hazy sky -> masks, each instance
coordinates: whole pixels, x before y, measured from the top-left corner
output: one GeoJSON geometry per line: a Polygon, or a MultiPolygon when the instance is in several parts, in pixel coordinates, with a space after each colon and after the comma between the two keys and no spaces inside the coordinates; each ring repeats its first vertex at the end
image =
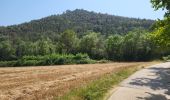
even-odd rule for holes
{"type": "Polygon", "coordinates": [[[19,24],[25,22],[27,22],[31,20],[37,19],[51,15],[58,14],[60,14],[65,11],[69,9],[70,10],[79,9],[83,9],[91,11],[106,13],[110,14],[115,15],[130,17],[140,18],[153,19],[158,19],[156,18],[162,19],[164,14],[163,11],[154,11],[154,10],[151,5],[150,0],[0,0],[0,26],[5,25],[19,24]]]}

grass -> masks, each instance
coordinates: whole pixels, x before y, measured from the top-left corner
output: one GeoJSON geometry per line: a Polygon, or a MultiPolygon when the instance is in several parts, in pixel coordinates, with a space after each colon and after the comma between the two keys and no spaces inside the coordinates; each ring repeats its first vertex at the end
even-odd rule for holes
{"type": "Polygon", "coordinates": [[[93,81],[89,84],[86,86],[71,90],[70,92],[65,95],[61,97],[55,98],[55,100],[102,100],[105,96],[108,91],[109,90],[114,86],[118,84],[123,80],[135,72],[140,68],[136,66],[134,67],[133,67],[122,69],[114,73],[105,75],[106,76],[103,76],[99,79],[93,81]]]}

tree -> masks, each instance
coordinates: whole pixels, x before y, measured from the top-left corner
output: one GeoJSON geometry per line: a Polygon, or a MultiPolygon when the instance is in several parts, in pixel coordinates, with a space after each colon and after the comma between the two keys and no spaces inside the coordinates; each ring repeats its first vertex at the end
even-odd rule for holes
{"type": "Polygon", "coordinates": [[[61,53],[75,53],[76,52],[76,48],[77,48],[79,41],[78,43],[78,39],[77,36],[75,32],[71,30],[67,30],[62,33],[61,34],[60,41],[59,42],[61,50],[61,53]]]}
{"type": "MultiPolygon", "coordinates": [[[[155,28],[151,35],[151,38],[154,43],[155,44],[157,48],[156,47],[158,53],[159,51],[162,56],[170,54],[170,31],[169,27],[170,29],[170,24],[163,24],[159,24],[159,26],[155,28]]],[[[163,20],[164,21],[159,21],[159,23],[163,23],[166,22],[167,23],[167,21],[163,20]]]]}
{"type": "Polygon", "coordinates": [[[90,56],[91,57],[95,59],[99,59],[103,58],[104,54],[105,56],[104,50],[105,52],[104,47],[104,42],[101,35],[98,33],[92,32],[87,33],[85,36],[83,36],[80,42],[80,50],[81,52],[89,54],[90,56]]]}
{"type": "MultiPolygon", "coordinates": [[[[136,46],[136,56],[135,60],[140,61],[144,61],[149,60],[153,57],[155,46],[150,39],[149,35],[150,33],[144,31],[140,33],[138,33],[139,37],[136,44],[137,48],[136,46]]],[[[156,56],[155,54],[154,56],[156,56]]]]}
{"type": "Polygon", "coordinates": [[[152,44],[151,44],[149,39],[147,37],[147,32],[142,30],[136,30],[129,32],[124,38],[122,52],[123,50],[123,59],[129,61],[134,61],[149,60],[151,56],[152,50],[152,44]]]}
{"type": "Polygon", "coordinates": [[[26,43],[20,39],[17,39],[16,41],[15,50],[16,48],[16,53],[15,53],[17,57],[21,57],[27,54],[28,52],[27,53],[28,47],[27,49],[28,44],[27,46],[26,43]]]}
{"type": "Polygon", "coordinates": [[[50,54],[55,53],[55,47],[52,42],[48,37],[47,39],[43,39],[39,40],[37,45],[38,45],[39,54],[42,55],[46,55],[50,54]]]}
{"type": "Polygon", "coordinates": [[[4,61],[5,60],[11,60],[15,59],[15,55],[14,57],[15,51],[12,46],[10,42],[6,40],[7,41],[0,41],[0,60],[4,61]]]}
{"type": "Polygon", "coordinates": [[[164,10],[165,8],[167,11],[165,14],[165,16],[170,16],[170,0],[151,0],[151,2],[152,4],[156,11],[157,10],[161,8],[164,10]]]}
{"type": "Polygon", "coordinates": [[[166,54],[170,54],[170,0],[151,0],[151,2],[153,6],[156,9],[154,10],[162,9],[160,8],[165,9],[166,9],[165,17],[164,20],[158,20],[154,26],[154,30],[151,35],[152,36],[152,40],[154,40],[155,44],[160,48],[158,48],[163,55],[166,54]]]}
{"type": "Polygon", "coordinates": [[[122,58],[122,53],[121,49],[122,51],[121,47],[122,49],[123,37],[119,35],[111,35],[113,36],[109,36],[106,41],[106,49],[108,58],[112,60],[121,60],[122,58]]]}

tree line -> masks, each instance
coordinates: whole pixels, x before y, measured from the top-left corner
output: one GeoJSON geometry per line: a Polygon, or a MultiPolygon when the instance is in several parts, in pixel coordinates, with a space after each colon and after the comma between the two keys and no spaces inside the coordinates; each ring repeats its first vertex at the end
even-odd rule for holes
{"type": "Polygon", "coordinates": [[[127,33],[126,35],[122,35],[116,34],[108,36],[107,37],[99,33],[88,31],[84,33],[85,35],[80,38],[76,35],[78,34],[72,30],[67,30],[62,33],[58,34],[57,38],[53,40],[48,37],[43,37],[43,36],[39,39],[35,41],[25,41],[19,38],[12,42],[6,37],[5,36],[0,38],[0,60],[2,61],[15,60],[20,58],[24,56],[39,56],[39,55],[43,56],[53,54],[71,54],[84,53],[89,54],[90,58],[99,60],[100,59],[105,59],[119,61],[144,61],[153,59],[162,55],[170,52],[159,52],[158,47],[152,40],[152,37],[149,32],[142,29],[137,29],[127,33]]]}

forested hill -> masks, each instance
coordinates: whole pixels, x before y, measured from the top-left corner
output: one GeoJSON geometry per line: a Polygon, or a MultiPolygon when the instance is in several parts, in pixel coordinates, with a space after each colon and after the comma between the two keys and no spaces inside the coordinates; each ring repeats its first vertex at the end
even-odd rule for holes
{"type": "Polygon", "coordinates": [[[66,29],[70,29],[74,31],[80,36],[84,33],[88,31],[99,32],[104,35],[115,34],[124,34],[136,28],[140,28],[149,29],[151,25],[152,25],[154,21],[152,20],[140,19],[134,18],[130,18],[117,16],[105,14],[98,13],[86,11],[87,10],[76,9],[78,10],[70,11],[69,10],[64,13],[60,15],[54,15],[37,20],[34,20],[30,22],[17,25],[15,25],[4,27],[0,27],[0,35],[7,35],[14,39],[20,37],[24,39],[32,40],[33,39],[37,39],[41,36],[52,36],[62,32],[66,30],[66,29]]]}

